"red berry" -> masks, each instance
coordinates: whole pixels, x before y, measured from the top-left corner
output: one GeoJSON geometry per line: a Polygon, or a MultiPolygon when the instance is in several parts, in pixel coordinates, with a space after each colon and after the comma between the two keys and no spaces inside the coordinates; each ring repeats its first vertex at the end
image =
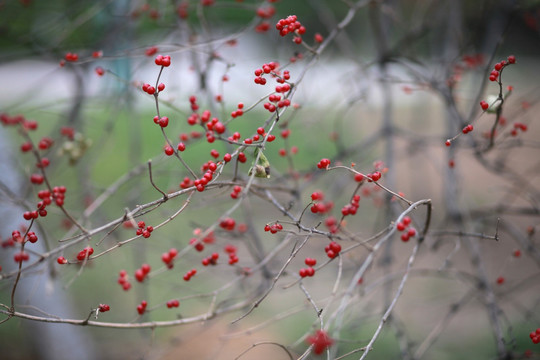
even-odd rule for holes
{"type": "Polygon", "coordinates": [[[471,124],[467,125],[467,126],[463,128],[462,132],[464,133],[462,134],[466,134],[472,131],[473,131],[473,126],[471,124]]]}
{"type": "Polygon", "coordinates": [[[246,155],[242,152],[241,151],[238,155],[238,161],[242,163],[244,163],[248,160],[247,159],[246,155]]]}
{"type": "Polygon", "coordinates": [[[167,252],[161,255],[161,259],[165,264],[169,264],[170,263],[172,259],[171,255],[167,252]]]}
{"type": "Polygon", "coordinates": [[[29,260],[29,254],[23,251],[19,252],[14,255],[14,261],[17,263],[21,263],[21,262],[29,260]]]}
{"type": "Polygon", "coordinates": [[[141,269],[145,275],[149,273],[151,270],[151,268],[149,264],[143,264],[141,267],[141,269]]]}
{"type": "Polygon", "coordinates": [[[23,152],[27,152],[31,150],[32,148],[33,147],[31,142],[26,142],[21,145],[21,151],[23,152]]]}
{"type": "Polygon", "coordinates": [[[376,172],[372,173],[370,177],[372,181],[378,181],[381,177],[382,176],[380,172],[378,171],[374,171],[376,172]]]}
{"type": "Polygon", "coordinates": [[[215,122],[217,123],[213,124],[213,127],[212,127],[215,132],[219,134],[223,134],[224,133],[226,129],[224,124],[220,122],[215,122]]]}
{"type": "Polygon", "coordinates": [[[320,169],[325,169],[330,165],[331,161],[329,159],[325,158],[324,158],[320,160],[317,166],[320,169]]]}
{"type": "Polygon", "coordinates": [[[329,243],[329,245],[330,249],[337,253],[339,253],[341,250],[341,245],[340,245],[337,243],[333,241],[329,243]]]}
{"type": "Polygon", "coordinates": [[[174,150],[171,146],[167,145],[164,147],[164,151],[167,156],[170,156],[174,154],[174,150]]]}
{"type": "Polygon", "coordinates": [[[153,46],[145,50],[145,55],[147,56],[151,56],[157,53],[158,49],[156,46],[153,46]]]}
{"type": "Polygon", "coordinates": [[[317,330],[315,334],[316,335],[310,336],[305,340],[309,343],[312,344],[314,353],[316,354],[320,354],[322,353],[329,347],[333,344],[333,341],[324,330],[317,330]]]}
{"type": "Polygon", "coordinates": [[[487,110],[489,108],[489,104],[485,101],[482,100],[480,103],[480,105],[483,110],[487,110]]]}
{"type": "Polygon", "coordinates": [[[38,239],[35,233],[36,232],[31,231],[27,233],[28,241],[32,243],[38,242],[37,241],[38,239]]]}
{"type": "Polygon", "coordinates": [[[43,183],[44,179],[43,175],[39,174],[32,174],[30,178],[30,181],[34,184],[38,185],[43,183]]]}

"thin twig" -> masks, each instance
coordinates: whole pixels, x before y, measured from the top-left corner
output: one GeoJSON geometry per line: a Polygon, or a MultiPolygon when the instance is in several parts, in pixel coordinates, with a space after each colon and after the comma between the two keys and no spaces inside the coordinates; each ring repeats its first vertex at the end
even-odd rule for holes
{"type": "Polygon", "coordinates": [[[148,159],[148,163],[149,177],[151,183],[154,188],[163,195],[163,198],[164,202],[168,200],[168,198],[167,194],[157,187],[153,180],[152,169],[152,165],[151,167],[152,161],[148,159]]]}

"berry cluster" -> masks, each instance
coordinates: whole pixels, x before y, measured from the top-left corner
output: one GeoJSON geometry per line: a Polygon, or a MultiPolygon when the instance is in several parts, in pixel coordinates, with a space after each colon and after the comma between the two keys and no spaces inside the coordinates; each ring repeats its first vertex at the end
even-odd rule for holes
{"type": "Polygon", "coordinates": [[[537,328],[535,331],[530,333],[529,336],[534,344],[536,344],[540,343],[540,328],[537,328]]]}
{"type": "Polygon", "coordinates": [[[276,11],[275,7],[270,5],[271,6],[260,7],[256,9],[256,15],[262,19],[268,19],[275,15],[276,11]]]}
{"type": "Polygon", "coordinates": [[[179,300],[175,299],[171,300],[168,300],[166,304],[167,308],[179,307],[180,303],[179,300]]]}
{"type": "Polygon", "coordinates": [[[160,117],[156,116],[154,116],[153,120],[155,124],[156,124],[163,128],[167,127],[169,123],[169,118],[165,116],[160,117]]]}
{"type": "Polygon", "coordinates": [[[276,24],[276,28],[279,32],[282,37],[290,33],[293,33],[297,36],[294,36],[293,41],[297,44],[301,44],[302,40],[301,35],[305,34],[306,29],[297,19],[297,15],[291,15],[286,18],[280,19],[276,24]]]}
{"type": "Polygon", "coordinates": [[[242,187],[238,185],[236,185],[233,187],[233,191],[230,193],[230,197],[234,199],[237,199],[242,190],[242,187]]]}
{"type": "Polygon", "coordinates": [[[110,306],[106,304],[100,304],[98,308],[98,311],[101,312],[106,312],[110,310],[110,306]]]}
{"type": "Polygon", "coordinates": [[[25,240],[31,243],[33,243],[37,242],[38,238],[34,231],[28,231],[24,240],[18,230],[16,230],[12,232],[12,239],[13,239],[18,242],[24,242],[25,240]]]}
{"type": "Polygon", "coordinates": [[[188,187],[194,186],[194,182],[188,177],[186,176],[180,184],[180,188],[185,189],[190,188],[188,187]]]}
{"type": "Polygon", "coordinates": [[[7,242],[2,243],[3,247],[14,246],[16,242],[17,243],[21,243],[23,242],[23,238],[19,230],[16,230],[12,231],[11,241],[9,243],[7,242]]]}
{"type": "MultiPolygon", "coordinates": [[[[1,242],[2,249],[3,248],[14,247],[16,243],[23,243],[23,238],[21,235],[20,231],[16,230],[12,232],[12,236],[1,242]]],[[[23,233],[26,229],[22,229],[23,233]]]]}
{"type": "Polygon", "coordinates": [[[415,228],[409,226],[411,223],[411,218],[407,216],[406,216],[396,225],[396,229],[400,232],[402,232],[401,237],[401,241],[405,242],[409,241],[410,238],[416,236],[416,232],[415,228]]]}
{"type": "Polygon", "coordinates": [[[197,271],[196,269],[192,269],[188,271],[183,277],[183,278],[185,281],[189,281],[191,278],[192,277],[197,273],[197,271]]]}
{"type": "Polygon", "coordinates": [[[151,56],[155,55],[158,51],[158,47],[154,46],[151,46],[145,50],[145,55],[147,56],[151,56]]]}
{"type": "Polygon", "coordinates": [[[325,225],[328,229],[330,233],[334,234],[338,232],[339,229],[337,219],[333,216],[328,216],[325,221],[325,225]]]}
{"type": "Polygon", "coordinates": [[[374,172],[369,174],[367,174],[368,182],[374,182],[378,181],[381,177],[382,176],[381,172],[377,171],[374,172]]]}
{"type": "Polygon", "coordinates": [[[75,62],[79,60],[79,57],[77,53],[73,53],[70,52],[66,53],[64,57],[65,61],[71,62],[75,62]]]}
{"type": "Polygon", "coordinates": [[[462,133],[465,134],[466,134],[473,131],[473,125],[470,124],[466,126],[462,129],[462,133]]]}
{"type": "Polygon", "coordinates": [[[145,222],[143,221],[139,221],[137,225],[138,227],[137,231],[136,229],[136,234],[137,236],[141,236],[141,235],[145,238],[149,238],[154,229],[153,226],[146,226],[145,222]]]}
{"type": "Polygon", "coordinates": [[[311,207],[310,209],[312,213],[316,213],[323,214],[328,212],[332,210],[334,205],[335,204],[331,201],[330,201],[323,203],[324,197],[324,193],[320,191],[316,191],[311,194],[311,198],[314,203],[311,207]]]}
{"type": "Polygon", "coordinates": [[[139,282],[143,282],[144,280],[150,272],[151,270],[151,266],[148,264],[142,264],[140,268],[136,270],[134,275],[136,280],[139,282]]]}
{"type": "Polygon", "coordinates": [[[224,249],[227,254],[228,254],[229,258],[228,264],[232,265],[238,262],[239,260],[238,256],[237,255],[237,250],[235,246],[229,244],[227,245],[226,245],[224,249]]]}
{"type": "Polygon", "coordinates": [[[242,163],[244,163],[248,160],[247,159],[246,155],[242,152],[241,152],[239,153],[238,154],[238,161],[242,163]]]}
{"type": "Polygon", "coordinates": [[[236,225],[236,223],[234,219],[229,217],[220,221],[220,227],[228,231],[233,231],[236,225]]]}
{"type": "Polygon", "coordinates": [[[172,269],[174,265],[173,261],[177,254],[178,254],[178,250],[174,248],[172,248],[167,252],[162,253],[161,258],[162,261],[164,262],[168,269],[172,269]]]}
{"type": "Polygon", "coordinates": [[[171,62],[171,60],[170,56],[166,55],[165,56],[161,55],[157,55],[155,59],[155,64],[159,66],[167,67],[170,66],[171,62]]]}
{"type": "Polygon", "coordinates": [[[483,111],[484,109],[484,111],[487,110],[489,108],[489,104],[486,101],[482,100],[481,102],[480,100],[480,105],[483,111]]]}
{"type": "Polygon", "coordinates": [[[525,124],[520,122],[516,122],[513,124],[513,128],[511,131],[511,136],[517,136],[519,131],[525,132],[528,130],[528,126],[525,124]]]}
{"type": "Polygon", "coordinates": [[[143,315],[146,309],[147,305],[147,301],[143,300],[137,307],[137,312],[140,314],[138,315],[143,315]]]}
{"type": "Polygon", "coordinates": [[[342,215],[344,216],[351,215],[355,215],[359,207],[360,195],[356,194],[352,198],[350,203],[344,206],[341,210],[342,215]]]}
{"type": "Polygon", "coordinates": [[[83,261],[89,257],[94,253],[94,249],[92,247],[88,246],[87,246],[77,254],[77,260],[82,261],[83,261]]]}
{"type": "MultiPolygon", "coordinates": [[[[505,67],[511,64],[515,64],[516,60],[515,56],[513,55],[509,55],[506,60],[503,60],[498,63],[495,64],[494,67],[489,76],[489,80],[495,82],[496,80],[499,84],[501,84],[500,75],[505,67]]],[[[485,111],[489,109],[490,108],[490,104],[483,100],[481,102],[480,100],[480,105],[483,111],[485,111]]],[[[508,87],[508,91],[512,91],[512,87],[508,87]]],[[[502,94],[499,95],[502,96],[502,94]]]]}
{"type": "Polygon", "coordinates": [[[24,261],[28,261],[29,259],[29,255],[28,253],[24,251],[20,251],[14,255],[14,261],[17,263],[21,263],[24,261]]]}
{"type": "Polygon", "coordinates": [[[215,252],[209,256],[205,258],[203,258],[201,262],[203,266],[213,265],[217,265],[217,261],[219,258],[219,253],[215,252]]]}
{"type": "Polygon", "coordinates": [[[270,232],[271,234],[275,234],[280,231],[283,230],[283,226],[279,223],[275,223],[271,225],[267,224],[265,225],[264,230],[266,232],[270,232]]]}
{"type": "Polygon", "coordinates": [[[491,72],[489,76],[489,80],[493,82],[498,80],[500,73],[504,68],[510,64],[515,64],[516,60],[515,56],[513,55],[509,55],[511,56],[508,56],[507,60],[503,60],[500,62],[494,65],[494,69],[491,72]]]}
{"type": "Polygon", "coordinates": [[[279,64],[275,62],[269,62],[271,63],[267,63],[263,64],[262,68],[259,68],[254,71],[255,77],[254,82],[257,84],[261,85],[265,85],[267,81],[263,76],[265,74],[269,74],[273,72],[274,71],[276,71],[279,66],[279,64]]]}
{"type": "MultiPolygon", "coordinates": [[[[269,102],[268,102],[263,105],[265,109],[266,109],[270,112],[274,112],[276,109],[276,107],[279,108],[287,107],[291,105],[290,99],[286,98],[282,100],[282,96],[277,94],[271,94],[268,98],[269,102]]],[[[291,86],[286,83],[285,84],[276,86],[274,90],[278,93],[285,93],[291,90],[291,86]]]]}
{"type": "Polygon", "coordinates": [[[257,127],[257,133],[253,138],[255,142],[255,136],[260,136],[265,137],[267,138],[267,142],[271,142],[275,140],[275,135],[271,134],[267,134],[264,128],[263,127],[259,127],[258,129],[257,127]]]}
{"type": "Polygon", "coordinates": [[[17,115],[11,116],[5,113],[1,113],[0,116],[0,122],[5,126],[11,126],[22,125],[22,127],[26,130],[36,130],[38,126],[37,122],[32,120],[28,120],[22,115],[17,115]]]}
{"type": "Polygon", "coordinates": [[[322,353],[329,347],[333,344],[333,341],[324,330],[320,329],[316,331],[315,335],[312,335],[307,337],[306,341],[313,346],[313,350],[316,355],[317,353],[317,355],[322,353]]]}
{"type": "Polygon", "coordinates": [[[316,265],[317,261],[316,259],[307,257],[306,259],[305,257],[305,263],[308,267],[307,268],[303,268],[299,270],[299,274],[302,278],[307,277],[312,277],[315,273],[315,269],[312,267],[316,265]]]}
{"type": "MultiPolygon", "coordinates": [[[[40,216],[43,217],[47,216],[47,212],[46,207],[51,204],[54,199],[56,205],[63,206],[65,198],[66,188],[65,186],[57,186],[52,189],[52,192],[48,190],[42,190],[38,192],[38,197],[40,200],[37,204],[37,209],[33,211],[27,211],[23,213],[23,219],[28,220],[36,219],[40,216]]],[[[30,179],[31,182],[37,185],[43,183],[44,177],[40,174],[33,174],[30,179]]],[[[43,161],[47,158],[42,158],[42,165],[43,161]]],[[[44,163],[48,164],[48,160],[44,163]]]]}
{"type": "Polygon", "coordinates": [[[299,274],[302,278],[307,277],[311,277],[315,274],[315,270],[313,267],[309,267],[307,268],[303,268],[299,270],[299,274]]]}
{"type": "Polygon", "coordinates": [[[226,130],[226,129],[225,125],[216,118],[212,118],[212,120],[206,123],[207,130],[206,134],[207,142],[212,144],[215,140],[214,133],[221,134],[223,134],[226,130]]]}
{"type": "Polygon", "coordinates": [[[124,291],[128,291],[131,287],[131,283],[129,281],[128,275],[126,271],[125,270],[121,270],[119,273],[119,276],[117,280],[118,284],[120,284],[122,287],[124,291]]]}
{"type": "Polygon", "coordinates": [[[234,118],[239,117],[243,115],[243,111],[244,105],[243,103],[238,103],[237,106],[237,110],[231,112],[231,117],[234,118]]]}
{"type": "Polygon", "coordinates": [[[325,251],[328,257],[332,259],[336,257],[341,251],[341,245],[334,241],[332,241],[327,245],[325,247],[325,251]]]}
{"type": "Polygon", "coordinates": [[[153,95],[156,91],[155,87],[150,85],[151,84],[145,83],[142,86],[142,90],[150,95],[153,95]]]}
{"type": "Polygon", "coordinates": [[[322,158],[317,165],[318,168],[321,169],[327,169],[331,162],[329,159],[325,158],[322,158]]]}
{"type": "Polygon", "coordinates": [[[265,7],[261,7],[257,8],[256,13],[257,16],[263,20],[255,27],[255,31],[259,33],[263,33],[268,31],[269,30],[271,25],[270,24],[266,19],[273,17],[276,11],[274,6],[267,6],[265,7]]]}
{"type": "Polygon", "coordinates": [[[270,23],[267,21],[262,21],[255,27],[255,31],[259,33],[263,33],[268,31],[270,28],[270,23]]]}

